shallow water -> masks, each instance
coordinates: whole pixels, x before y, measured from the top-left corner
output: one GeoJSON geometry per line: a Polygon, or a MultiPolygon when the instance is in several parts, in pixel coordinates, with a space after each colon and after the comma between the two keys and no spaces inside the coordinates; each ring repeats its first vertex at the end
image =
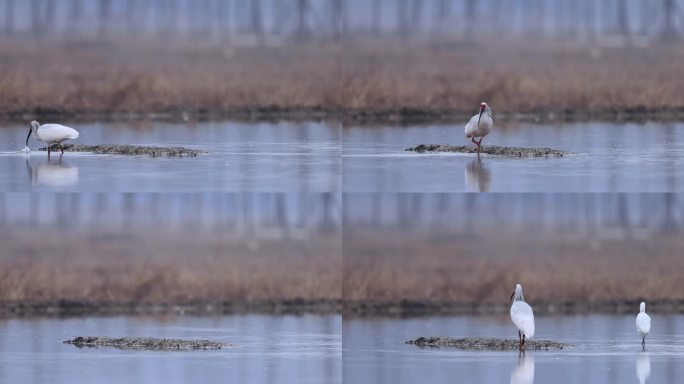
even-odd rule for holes
{"type": "Polygon", "coordinates": [[[476,155],[451,153],[419,154],[403,150],[422,143],[467,145],[461,125],[439,125],[408,127],[348,127],[343,130],[342,152],[343,156],[342,179],[344,192],[449,192],[453,191],[546,192],[676,192],[684,190],[684,173],[680,172],[684,162],[684,123],[668,123],[626,124],[592,122],[558,125],[536,124],[516,124],[497,129],[484,140],[484,145],[547,147],[575,152],[578,156],[562,158],[515,159],[484,155],[479,162],[476,155]]]}
{"type": "Polygon", "coordinates": [[[153,383],[222,382],[341,383],[341,315],[319,316],[314,315],[296,316],[235,315],[216,317],[169,316],[164,318],[124,317],[60,319],[8,320],[0,322],[0,382],[16,383],[153,383]],[[235,344],[239,347],[213,351],[169,352],[123,351],[108,348],[80,349],[71,345],[62,344],[63,340],[79,335],[140,336],[180,338],[200,338],[235,344]]]}
{"type": "Polygon", "coordinates": [[[640,337],[636,332],[634,322],[635,316],[601,315],[549,317],[537,317],[535,338],[574,343],[578,347],[572,350],[527,352],[521,357],[517,352],[476,352],[445,348],[422,348],[403,343],[419,336],[484,336],[516,338],[516,330],[507,316],[480,317],[476,316],[415,318],[411,319],[379,318],[345,318],[343,324],[343,374],[346,382],[423,383],[506,383],[627,383],[631,382],[668,383],[683,382],[684,373],[684,315],[664,315],[652,314],[653,322],[651,333],[648,337],[645,351],[642,350],[640,337]]]}
{"type": "Polygon", "coordinates": [[[143,124],[67,124],[80,131],[79,144],[121,144],[171,146],[183,146],[208,151],[207,155],[190,158],[153,158],[145,156],[101,155],[67,152],[61,157],[53,154],[49,161],[46,152],[36,150],[45,144],[32,139],[28,145],[34,149],[28,154],[22,152],[29,125],[0,126],[0,191],[123,191],[127,192],[154,191],[265,191],[269,192],[288,191],[330,192],[339,190],[340,162],[339,127],[321,123],[258,123],[214,122],[191,124],[149,123],[143,124]]]}

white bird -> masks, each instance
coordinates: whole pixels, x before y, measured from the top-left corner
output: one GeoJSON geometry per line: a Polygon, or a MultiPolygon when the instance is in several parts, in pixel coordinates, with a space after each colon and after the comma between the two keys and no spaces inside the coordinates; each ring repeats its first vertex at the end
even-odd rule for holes
{"type": "Polygon", "coordinates": [[[470,138],[473,143],[477,145],[478,155],[480,152],[481,145],[483,138],[490,133],[493,127],[493,123],[492,114],[493,112],[486,102],[482,102],[480,105],[480,112],[472,117],[465,127],[465,134],[466,138],[470,138]],[[475,138],[480,138],[480,140],[476,142],[475,138]]]}
{"type": "Polygon", "coordinates": [[[518,329],[520,349],[524,349],[525,339],[529,339],[533,338],[535,330],[534,317],[533,311],[530,305],[525,302],[524,299],[522,287],[520,284],[516,284],[515,289],[511,296],[512,304],[510,310],[510,315],[513,322],[518,329]]]}
{"type": "Polygon", "coordinates": [[[645,302],[640,302],[640,312],[636,318],[636,327],[638,332],[642,337],[642,346],[645,347],[645,339],[646,335],[650,332],[651,324],[651,319],[649,315],[645,311],[645,302]]]}
{"type": "Polygon", "coordinates": [[[32,133],[36,139],[47,143],[48,157],[50,156],[50,147],[54,144],[58,145],[62,154],[64,153],[61,143],[69,139],[76,139],[79,137],[79,133],[75,129],[58,124],[47,124],[41,125],[36,121],[32,121],[30,124],[30,129],[26,139],[26,145],[28,148],[28,142],[32,133]]]}

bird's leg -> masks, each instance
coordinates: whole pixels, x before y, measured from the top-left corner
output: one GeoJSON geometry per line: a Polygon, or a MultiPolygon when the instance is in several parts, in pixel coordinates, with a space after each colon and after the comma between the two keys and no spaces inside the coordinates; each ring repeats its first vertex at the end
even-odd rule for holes
{"type": "Polygon", "coordinates": [[[47,147],[48,157],[48,161],[50,157],[50,146],[52,145],[48,144],[47,147]]]}
{"type": "Polygon", "coordinates": [[[524,351],[525,347],[525,335],[523,332],[522,339],[522,343],[521,347],[524,351]]]}
{"type": "Polygon", "coordinates": [[[518,331],[519,339],[519,349],[522,350],[522,335],[520,331],[518,331]]]}
{"type": "Polygon", "coordinates": [[[646,347],[645,346],[645,335],[643,335],[642,338],[642,346],[646,347]]]}
{"type": "Polygon", "coordinates": [[[61,143],[57,142],[59,143],[57,143],[61,152],[62,155],[64,153],[63,146],[62,148],[61,143]]]}

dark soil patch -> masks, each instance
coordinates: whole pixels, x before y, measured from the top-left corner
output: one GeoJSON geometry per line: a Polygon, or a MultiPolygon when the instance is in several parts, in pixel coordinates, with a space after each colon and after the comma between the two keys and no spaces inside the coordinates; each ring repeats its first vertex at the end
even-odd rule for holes
{"type": "Polygon", "coordinates": [[[84,337],[78,337],[62,342],[73,345],[80,348],[87,347],[110,347],[125,350],[144,350],[167,351],[213,350],[218,350],[231,345],[205,340],[164,339],[135,337],[113,338],[101,336],[88,336],[84,337]]]}
{"type": "MultiPolygon", "coordinates": [[[[519,350],[519,344],[518,340],[503,339],[495,338],[482,338],[476,337],[455,339],[448,337],[420,337],[416,339],[407,341],[406,344],[410,344],[422,347],[441,347],[456,348],[465,350],[488,351],[504,351],[519,350]]],[[[525,344],[525,350],[561,350],[571,348],[574,345],[546,340],[527,340],[525,344]]]]}
{"type": "MultiPolygon", "coordinates": [[[[574,155],[574,153],[567,151],[548,148],[505,147],[497,146],[481,146],[481,153],[485,154],[509,157],[527,158],[530,157],[565,157],[574,155]]],[[[415,147],[407,148],[406,151],[412,151],[420,153],[433,152],[447,152],[470,153],[477,153],[477,149],[475,145],[458,146],[454,146],[446,144],[421,144],[415,147]]]]}

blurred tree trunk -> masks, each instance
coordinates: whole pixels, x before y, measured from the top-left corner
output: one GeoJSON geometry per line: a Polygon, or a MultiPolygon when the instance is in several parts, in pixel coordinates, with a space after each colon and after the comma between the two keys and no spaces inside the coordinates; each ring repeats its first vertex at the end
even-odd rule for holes
{"type": "Polygon", "coordinates": [[[296,34],[298,39],[305,39],[309,37],[308,16],[309,18],[309,4],[308,0],[297,0],[296,6],[297,18],[297,30],[296,34]]]}
{"type": "Polygon", "coordinates": [[[629,40],[631,33],[629,25],[628,9],[628,5],[627,0],[618,0],[617,7],[617,12],[618,30],[622,36],[629,40]]]}
{"type": "Polygon", "coordinates": [[[40,13],[41,15],[42,1],[40,0],[31,0],[31,25],[32,33],[34,37],[38,37],[42,35],[41,20],[40,13]]]}
{"type": "Polygon", "coordinates": [[[397,14],[397,30],[398,34],[402,37],[407,37],[409,34],[408,8],[409,5],[408,0],[397,0],[397,6],[396,4],[397,14]]]}
{"type": "Polygon", "coordinates": [[[448,5],[450,5],[448,0],[435,0],[437,1],[434,12],[434,19],[433,23],[434,29],[434,35],[440,38],[444,36],[445,32],[445,23],[449,15],[450,10],[448,5]]]}
{"type": "Polygon", "coordinates": [[[419,33],[421,29],[422,23],[423,10],[425,2],[424,0],[412,0],[411,7],[411,30],[413,34],[419,33]]]}
{"type": "Polygon", "coordinates": [[[466,17],[465,24],[467,29],[466,32],[466,38],[469,40],[473,38],[473,32],[475,24],[477,13],[477,0],[466,0],[466,4],[465,17],[466,17]]]}
{"type": "Polygon", "coordinates": [[[286,11],[287,13],[286,4],[283,0],[273,0],[271,5],[273,10],[272,14],[273,20],[273,33],[277,35],[283,33],[284,27],[286,23],[287,18],[286,11]]]}
{"type": "Polygon", "coordinates": [[[108,38],[110,18],[111,14],[111,0],[99,0],[98,14],[99,18],[99,39],[103,40],[108,38]]]}
{"type": "Polygon", "coordinates": [[[224,40],[230,40],[231,34],[231,19],[232,15],[230,5],[231,4],[230,0],[219,1],[218,10],[217,11],[220,23],[220,38],[224,40]]]}
{"type": "Polygon", "coordinates": [[[382,25],[382,0],[372,0],[372,8],[371,15],[372,30],[374,35],[379,35],[381,31],[382,25]]]}
{"type": "Polygon", "coordinates": [[[251,29],[253,34],[258,37],[259,40],[262,45],[265,43],[265,36],[264,32],[262,15],[261,0],[251,0],[251,29]]]}
{"type": "Polygon", "coordinates": [[[5,7],[5,16],[4,27],[6,35],[10,36],[14,34],[14,14],[15,4],[14,0],[6,0],[5,7]]]}
{"type": "Polygon", "coordinates": [[[663,4],[664,8],[663,8],[665,20],[664,28],[663,33],[663,38],[666,40],[674,40],[678,37],[678,33],[675,26],[675,19],[677,11],[676,2],[675,0],[664,0],[663,4]]]}
{"type": "MultiPolygon", "coordinates": [[[[136,20],[136,16],[137,0],[126,0],[124,8],[124,14],[126,18],[125,25],[126,23],[126,32],[129,34],[134,34],[136,30],[137,25],[136,20]]],[[[80,0],[74,0],[76,1],[80,3],[80,0]]]]}
{"type": "Polygon", "coordinates": [[[342,0],[331,0],[331,20],[333,32],[333,38],[337,41],[341,39],[346,32],[347,28],[347,22],[345,4],[342,0]]]}
{"type": "Polygon", "coordinates": [[[596,2],[593,0],[585,0],[585,17],[586,31],[587,37],[590,42],[594,42],[596,38],[596,2]]]}

